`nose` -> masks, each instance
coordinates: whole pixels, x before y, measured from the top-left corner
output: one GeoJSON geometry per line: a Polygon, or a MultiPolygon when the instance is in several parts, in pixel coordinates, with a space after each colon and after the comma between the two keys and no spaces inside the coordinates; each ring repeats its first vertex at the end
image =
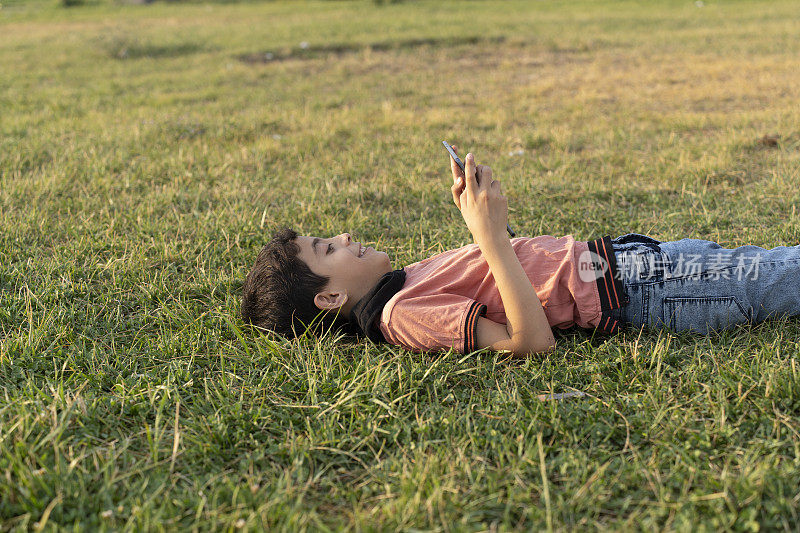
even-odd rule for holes
{"type": "Polygon", "coordinates": [[[351,235],[348,233],[342,233],[341,236],[345,246],[349,245],[351,242],[351,235]]]}

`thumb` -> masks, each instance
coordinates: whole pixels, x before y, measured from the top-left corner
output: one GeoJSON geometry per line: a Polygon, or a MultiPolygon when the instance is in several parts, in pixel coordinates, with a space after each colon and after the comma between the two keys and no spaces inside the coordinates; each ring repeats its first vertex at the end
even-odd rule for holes
{"type": "Polygon", "coordinates": [[[468,189],[475,188],[477,187],[476,172],[476,167],[473,153],[468,153],[465,159],[465,163],[466,185],[468,189]]]}

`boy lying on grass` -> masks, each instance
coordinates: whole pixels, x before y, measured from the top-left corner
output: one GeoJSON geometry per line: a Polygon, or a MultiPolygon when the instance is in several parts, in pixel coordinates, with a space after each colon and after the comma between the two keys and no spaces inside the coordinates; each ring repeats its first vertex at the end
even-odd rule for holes
{"type": "Polygon", "coordinates": [[[242,317],[251,324],[289,337],[313,327],[332,327],[420,351],[451,349],[465,353],[485,348],[521,355],[551,350],[555,344],[552,328],[582,327],[612,334],[624,327],[652,326],[704,333],[780,316],[800,314],[800,246],[765,249],[751,245],[728,250],[713,242],[693,239],[663,242],[633,232],[613,239],[607,236],[588,242],[548,236],[510,239],[506,236],[507,201],[488,166],[476,165],[472,153],[466,156],[466,175],[450,158],[453,177],[452,195],[476,243],[449,251],[393,271],[387,254],[353,241],[348,232],[331,238],[299,236],[289,228],[279,231],[260,253],[243,286],[242,317]]]}

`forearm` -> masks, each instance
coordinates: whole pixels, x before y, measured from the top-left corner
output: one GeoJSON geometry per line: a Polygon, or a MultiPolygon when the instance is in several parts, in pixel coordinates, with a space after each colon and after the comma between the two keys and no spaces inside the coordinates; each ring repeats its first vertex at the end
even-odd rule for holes
{"type": "Polygon", "coordinates": [[[508,207],[506,198],[502,195],[499,181],[492,179],[491,168],[483,166],[476,168],[473,154],[467,154],[464,173],[451,157],[451,168],[455,182],[451,188],[454,201],[487,262],[501,297],[507,318],[504,335],[500,324],[483,319],[477,323],[482,346],[511,351],[517,355],[546,351],[554,347],[555,341],[542,305],[534,288],[518,259],[509,240],[505,235],[508,207]]]}
{"type": "Polygon", "coordinates": [[[534,288],[514,251],[509,239],[503,234],[482,239],[478,244],[484,257],[488,264],[493,276],[504,306],[507,320],[506,328],[513,346],[520,352],[539,352],[551,349],[556,344],[542,305],[534,288]]]}

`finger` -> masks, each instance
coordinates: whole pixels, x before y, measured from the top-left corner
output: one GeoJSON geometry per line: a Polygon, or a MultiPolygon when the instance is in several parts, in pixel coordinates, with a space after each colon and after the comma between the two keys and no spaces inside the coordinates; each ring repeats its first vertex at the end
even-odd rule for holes
{"type": "Polygon", "coordinates": [[[502,188],[501,184],[499,180],[493,180],[490,185],[491,189],[499,194],[502,194],[502,188]]]}
{"type": "Polygon", "coordinates": [[[464,180],[464,173],[451,157],[451,170],[453,177],[454,183],[458,183],[463,184],[464,180]]]}
{"type": "Polygon", "coordinates": [[[451,187],[451,191],[453,196],[453,200],[456,206],[459,210],[461,209],[460,196],[462,192],[462,188],[455,184],[451,187]]]}
{"type": "Polygon", "coordinates": [[[449,157],[451,166],[451,171],[453,175],[454,182],[458,182],[459,178],[463,178],[464,173],[456,163],[454,159],[455,158],[449,157]]]}
{"type": "Polygon", "coordinates": [[[478,188],[477,182],[476,171],[476,167],[474,157],[472,153],[468,153],[466,157],[465,164],[466,176],[466,191],[474,191],[478,188]]]}
{"type": "MultiPolygon", "coordinates": [[[[463,172],[460,167],[456,164],[454,159],[452,157],[450,158],[451,164],[451,169],[455,169],[454,172],[459,175],[456,178],[454,174],[454,181],[458,184],[463,185],[464,182],[463,177],[463,172]]],[[[458,154],[458,150],[456,145],[451,145],[452,150],[453,148],[454,153],[458,154]]]]}
{"type": "Polygon", "coordinates": [[[491,183],[492,179],[492,171],[490,167],[485,165],[476,165],[476,181],[479,187],[484,188],[489,187],[491,183]]]}

